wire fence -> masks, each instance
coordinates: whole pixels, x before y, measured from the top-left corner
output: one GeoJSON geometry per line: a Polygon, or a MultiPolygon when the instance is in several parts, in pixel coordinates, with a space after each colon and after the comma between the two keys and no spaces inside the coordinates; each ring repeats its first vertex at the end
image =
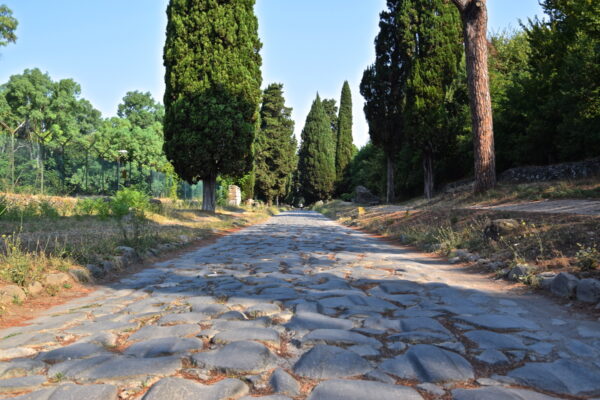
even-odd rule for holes
{"type": "Polygon", "coordinates": [[[119,158],[112,160],[107,160],[84,149],[68,149],[57,146],[45,146],[40,143],[8,135],[0,135],[0,192],[60,195],[112,195],[121,187],[134,187],[154,197],[176,197],[187,199],[202,197],[202,183],[191,185],[178,179],[175,174],[167,174],[157,171],[149,166],[119,158]]]}

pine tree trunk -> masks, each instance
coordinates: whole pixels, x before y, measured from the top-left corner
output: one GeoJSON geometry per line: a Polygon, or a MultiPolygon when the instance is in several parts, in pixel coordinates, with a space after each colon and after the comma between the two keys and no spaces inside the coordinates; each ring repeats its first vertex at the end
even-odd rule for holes
{"type": "Polygon", "coordinates": [[[387,156],[387,186],[386,199],[386,203],[392,203],[394,199],[395,188],[394,183],[394,159],[389,153],[387,156]]]}
{"type": "Polygon", "coordinates": [[[427,199],[431,199],[433,196],[434,184],[433,161],[433,156],[431,151],[425,151],[423,155],[423,162],[424,184],[424,194],[427,199]]]}
{"type": "Polygon", "coordinates": [[[483,192],[494,187],[496,183],[495,156],[491,99],[489,90],[487,34],[487,17],[486,0],[452,0],[459,9],[463,23],[463,30],[465,45],[468,80],[474,147],[475,192],[483,192]]]}
{"type": "Polygon", "coordinates": [[[214,213],[216,208],[216,176],[211,176],[203,180],[203,197],[202,210],[214,213]]]}

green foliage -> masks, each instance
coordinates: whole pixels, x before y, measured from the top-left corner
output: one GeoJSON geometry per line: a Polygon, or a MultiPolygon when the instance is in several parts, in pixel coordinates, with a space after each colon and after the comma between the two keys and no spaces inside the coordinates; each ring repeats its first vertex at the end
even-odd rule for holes
{"type": "Polygon", "coordinates": [[[252,169],[253,157],[252,149],[258,118],[258,110],[261,94],[261,59],[259,52],[261,45],[258,35],[258,22],[253,10],[254,0],[219,1],[209,0],[200,0],[192,2],[185,0],[170,0],[167,10],[168,19],[166,43],[164,49],[164,63],[166,68],[165,115],[165,151],[181,178],[191,183],[201,179],[209,181],[203,187],[207,196],[202,206],[212,210],[213,195],[210,191],[218,175],[241,177],[252,169]]]}
{"type": "Polygon", "coordinates": [[[120,218],[127,216],[131,213],[142,218],[146,212],[150,210],[150,205],[149,198],[146,194],[131,188],[125,188],[117,192],[110,203],[111,214],[115,217],[120,218]]]}
{"type": "Polygon", "coordinates": [[[111,209],[110,204],[106,199],[102,198],[87,198],[85,199],[80,199],[77,204],[77,214],[82,215],[89,216],[96,215],[104,219],[110,216],[111,209]]]}
{"type": "Polygon", "coordinates": [[[588,271],[596,269],[600,263],[600,253],[595,246],[588,247],[578,244],[579,249],[575,255],[577,262],[578,267],[583,271],[588,271]]]}
{"type": "Polygon", "coordinates": [[[264,90],[262,106],[260,112],[261,128],[257,136],[256,145],[255,173],[256,177],[256,190],[259,198],[271,205],[275,198],[284,198],[290,190],[290,183],[297,164],[296,148],[297,144],[294,134],[294,122],[291,118],[292,109],[285,106],[285,100],[283,96],[283,84],[271,84],[264,90]]]}
{"type": "Polygon", "coordinates": [[[15,32],[18,26],[18,22],[12,15],[12,11],[5,5],[3,3],[0,7],[0,47],[5,46],[10,43],[15,43],[17,38],[15,32]]]}
{"type": "Polygon", "coordinates": [[[330,127],[330,120],[324,109],[319,95],[317,95],[308,114],[304,128],[302,132],[302,142],[299,154],[299,180],[303,196],[309,204],[321,200],[331,198],[333,193],[335,178],[335,155],[333,139],[333,134],[330,127]]]}
{"type": "Polygon", "coordinates": [[[352,131],[352,99],[350,87],[347,81],[345,81],[342,88],[338,121],[338,129],[336,133],[337,138],[335,143],[336,145],[336,179],[338,183],[338,192],[351,189],[343,186],[343,180],[346,169],[353,156],[354,151],[352,131]]]}

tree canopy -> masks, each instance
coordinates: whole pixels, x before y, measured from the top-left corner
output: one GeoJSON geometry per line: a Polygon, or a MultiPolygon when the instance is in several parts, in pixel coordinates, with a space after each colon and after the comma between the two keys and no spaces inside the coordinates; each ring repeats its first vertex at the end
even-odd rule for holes
{"type": "Polygon", "coordinates": [[[215,211],[215,184],[218,175],[241,177],[253,168],[253,146],[258,119],[258,111],[261,93],[261,58],[259,54],[261,43],[258,37],[258,22],[254,12],[254,0],[200,0],[192,2],[185,0],[170,0],[167,10],[168,21],[164,57],[166,90],[164,98],[165,108],[165,151],[180,176],[189,182],[204,181],[204,210],[215,211]]]}

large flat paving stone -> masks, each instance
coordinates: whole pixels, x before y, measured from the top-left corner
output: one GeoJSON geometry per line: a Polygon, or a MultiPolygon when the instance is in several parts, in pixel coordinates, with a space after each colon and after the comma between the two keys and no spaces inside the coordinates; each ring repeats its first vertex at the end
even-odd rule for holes
{"type": "Polygon", "coordinates": [[[314,388],[307,400],[363,400],[367,399],[388,400],[423,400],[422,396],[412,388],[399,385],[393,385],[369,381],[353,380],[330,380],[321,383],[314,388]]]}
{"type": "Polygon", "coordinates": [[[13,400],[118,400],[118,391],[116,386],[103,384],[97,385],[78,385],[70,383],[66,383],[59,386],[40,390],[14,398],[13,400]]]}
{"type": "Polygon", "coordinates": [[[358,333],[345,330],[333,329],[316,329],[306,335],[302,338],[302,343],[307,344],[321,343],[330,344],[369,345],[378,348],[382,346],[381,342],[375,339],[358,333]]]}
{"type": "Polygon", "coordinates": [[[517,336],[482,330],[468,331],[464,335],[481,349],[506,350],[524,350],[527,348],[521,339],[517,336]]]}
{"type": "Polygon", "coordinates": [[[142,327],[141,329],[131,335],[128,339],[128,341],[142,341],[154,339],[173,337],[183,337],[193,335],[199,333],[201,330],[200,326],[195,324],[182,324],[184,325],[166,326],[156,326],[150,325],[142,327]]]}
{"type": "Polygon", "coordinates": [[[280,341],[279,333],[275,330],[270,328],[251,328],[229,330],[217,333],[211,340],[215,343],[220,343],[224,344],[239,341],[261,341],[278,345],[280,341]]]}
{"type": "Polygon", "coordinates": [[[197,353],[192,356],[193,361],[199,366],[211,370],[216,370],[227,373],[259,373],[271,369],[275,367],[278,359],[269,349],[260,343],[247,341],[230,343],[221,349],[201,353],[197,353]]]}
{"type": "Polygon", "coordinates": [[[195,399],[210,400],[234,400],[246,395],[249,391],[248,385],[237,379],[225,379],[211,385],[205,385],[189,380],[173,377],[162,379],[152,386],[148,392],[143,398],[143,400],[191,400],[195,399]]]}
{"type": "Polygon", "coordinates": [[[326,379],[348,377],[362,375],[372,370],[371,364],[354,352],[337,347],[328,345],[317,345],[309,351],[303,354],[293,367],[294,373],[300,376],[313,379],[326,379]]]}
{"type": "Polygon", "coordinates": [[[509,372],[508,376],[513,378],[525,385],[555,393],[577,396],[600,396],[600,369],[590,364],[564,359],[549,363],[527,363],[522,367],[509,372]]]}
{"type": "Polygon", "coordinates": [[[439,383],[444,382],[452,382],[456,381],[461,382],[472,380],[474,377],[474,372],[472,367],[468,361],[458,354],[430,345],[419,344],[411,347],[407,352],[392,359],[386,360],[379,367],[386,372],[404,379],[417,380],[421,382],[439,383]]]}
{"type": "Polygon", "coordinates": [[[543,394],[527,390],[499,387],[484,387],[486,388],[472,389],[456,389],[451,392],[454,400],[553,400],[557,398],[551,397],[543,394]]]}
{"type": "Polygon", "coordinates": [[[0,393],[8,393],[21,392],[30,390],[35,389],[42,385],[47,380],[46,376],[42,375],[31,375],[33,376],[18,377],[0,380],[0,393]]]}
{"type": "Polygon", "coordinates": [[[41,361],[37,360],[25,359],[19,359],[6,362],[0,362],[0,379],[5,379],[10,378],[21,377],[29,375],[37,375],[42,373],[47,365],[41,361]]]}
{"type": "Polygon", "coordinates": [[[81,360],[66,361],[52,366],[48,372],[48,376],[53,377],[59,374],[67,379],[74,380],[78,382],[103,383],[142,381],[148,377],[161,377],[171,375],[181,368],[182,364],[181,359],[174,357],[140,358],[122,356],[99,356],[81,360]]]}
{"type": "Polygon", "coordinates": [[[498,314],[486,314],[482,315],[459,315],[454,317],[455,319],[467,322],[480,327],[491,329],[506,330],[539,330],[540,326],[536,322],[520,317],[510,315],[498,314]]]}
{"type": "Polygon", "coordinates": [[[172,337],[170,338],[160,338],[136,343],[127,348],[124,352],[124,354],[139,357],[159,357],[188,352],[194,350],[201,350],[205,344],[200,339],[194,338],[186,338],[172,337]]]}
{"type": "Polygon", "coordinates": [[[107,353],[104,347],[90,343],[76,343],[74,344],[59,348],[46,352],[41,353],[37,358],[39,360],[53,363],[67,360],[85,358],[100,354],[107,353]]]}
{"type": "Polygon", "coordinates": [[[304,329],[308,330],[323,329],[342,329],[349,330],[353,328],[354,326],[353,322],[349,320],[331,317],[319,313],[303,311],[304,312],[298,312],[285,327],[291,330],[297,330],[304,329]]]}

